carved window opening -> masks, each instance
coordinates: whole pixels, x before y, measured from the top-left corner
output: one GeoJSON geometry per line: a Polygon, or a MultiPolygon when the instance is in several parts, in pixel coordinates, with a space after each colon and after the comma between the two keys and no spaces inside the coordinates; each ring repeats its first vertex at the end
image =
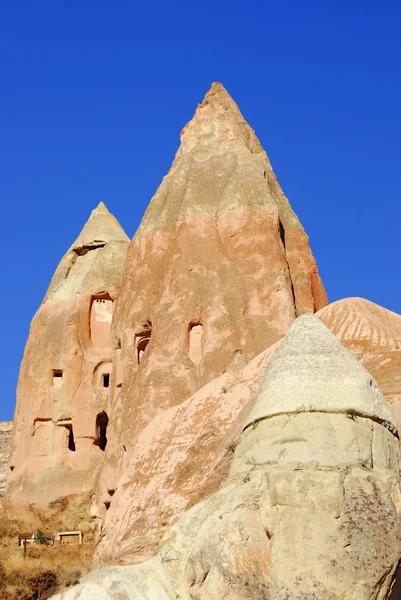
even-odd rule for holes
{"type": "Polygon", "coordinates": [[[139,366],[141,364],[143,355],[148,344],[152,333],[152,323],[149,321],[144,321],[138,325],[135,335],[135,347],[137,362],[139,366]]]}
{"type": "Polygon", "coordinates": [[[71,451],[75,452],[76,450],[75,442],[74,437],[72,423],[71,425],[67,425],[65,426],[68,431],[68,449],[71,451]]]}
{"type": "Polygon", "coordinates": [[[103,451],[105,450],[107,443],[107,428],[109,420],[107,413],[103,411],[97,415],[96,420],[96,436],[94,441],[94,445],[96,445],[103,451]]]}
{"type": "Polygon", "coordinates": [[[59,387],[62,385],[63,377],[63,370],[59,369],[55,369],[54,371],[53,369],[53,386],[55,387],[59,387]]]}
{"type": "Polygon", "coordinates": [[[12,472],[13,472],[15,468],[15,466],[11,466],[9,467],[11,471],[12,472]]]}
{"type": "Polygon", "coordinates": [[[110,384],[110,374],[106,373],[102,375],[102,380],[103,386],[104,388],[108,388],[110,384]]]}
{"type": "Polygon", "coordinates": [[[188,328],[188,355],[192,363],[196,365],[199,365],[202,359],[203,348],[202,347],[203,331],[203,327],[200,321],[190,321],[188,328]]]}
{"type": "Polygon", "coordinates": [[[112,347],[111,332],[111,325],[113,310],[113,301],[109,294],[105,293],[100,293],[92,298],[90,313],[90,335],[92,343],[98,346],[107,347],[112,347]]]}

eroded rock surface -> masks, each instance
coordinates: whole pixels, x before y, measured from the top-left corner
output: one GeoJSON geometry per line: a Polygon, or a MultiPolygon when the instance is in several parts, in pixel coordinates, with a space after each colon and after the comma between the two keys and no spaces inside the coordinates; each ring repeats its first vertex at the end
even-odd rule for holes
{"type": "Polygon", "coordinates": [[[236,104],[220,84],[213,84],[193,118],[182,131],[181,144],[170,171],[153,197],[128,251],[121,292],[113,321],[116,366],[114,411],[110,423],[109,469],[105,476],[105,486],[115,490],[118,477],[132,461],[132,450],[145,426],[162,411],[179,404],[226,370],[235,352],[240,351],[246,363],[284,335],[297,314],[319,310],[327,300],[305,232],[280,188],[267,157],[253,131],[243,118],[236,104]]]}
{"type": "Polygon", "coordinates": [[[319,318],[323,321],[345,346],[375,378],[392,410],[398,429],[401,430],[401,316],[374,303],[362,298],[346,298],[329,305],[318,312],[319,318]]]}
{"type": "Polygon", "coordinates": [[[137,566],[105,568],[93,572],[78,586],[56,597],[66,600],[84,600],[96,591],[99,598],[169,599],[198,600],[230,598],[236,600],[273,598],[277,600],[383,600],[389,596],[401,554],[401,498],[399,482],[399,441],[394,419],[374,379],[345,349],[317,317],[306,314],[295,321],[284,341],[269,363],[253,410],[247,416],[239,444],[235,451],[229,475],[219,490],[187,511],[163,538],[159,552],[155,557],[137,566]],[[337,387],[340,391],[337,405],[332,391],[337,387]]]}
{"type": "Polygon", "coordinates": [[[104,424],[108,417],[113,350],[111,339],[111,322],[115,301],[120,288],[122,268],[129,240],[120,225],[101,202],[94,211],[77,239],[60,262],[43,302],[33,319],[20,371],[9,464],[6,502],[10,505],[33,503],[42,506],[58,497],[86,492],[93,489],[98,471],[104,457],[105,435],[104,424]]]}
{"type": "Polygon", "coordinates": [[[12,422],[1,422],[0,425],[0,494],[3,494],[5,490],[9,456],[10,452],[11,444],[11,438],[12,422]]]}
{"type": "MultiPolygon", "coordinates": [[[[266,366],[280,344],[281,340],[254,358],[246,367],[241,353],[235,354],[226,373],[208,384],[179,405],[163,411],[152,420],[140,435],[132,450],[130,463],[125,474],[118,482],[111,499],[106,484],[102,481],[101,496],[103,501],[112,500],[104,522],[101,539],[96,555],[99,563],[122,562],[126,564],[140,561],[154,554],[160,539],[167,529],[186,510],[215,491],[227,476],[236,445],[249,413],[252,409],[266,366]]],[[[384,387],[384,396],[398,425],[398,407],[401,403],[401,345],[398,341],[401,337],[401,317],[366,300],[350,298],[338,301],[316,313],[332,330],[351,353],[366,367],[368,362],[370,372],[384,387]]]]}

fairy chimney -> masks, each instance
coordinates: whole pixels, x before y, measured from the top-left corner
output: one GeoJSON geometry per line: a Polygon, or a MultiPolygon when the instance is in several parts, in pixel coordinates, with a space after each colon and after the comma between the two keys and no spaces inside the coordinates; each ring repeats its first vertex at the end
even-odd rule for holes
{"type": "Polygon", "coordinates": [[[16,409],[13,422],[12,445],[9,467],[6,499],[13,504],[35,503],[42,506],[59,496],[83,493],[93,488],[97,471],[102,461],[106,444],[112,362],[111,322],[116,298],[120,289],[122,268],[129,240],[117,221],[101,202],[93,212],[77,239],[62,259],[56,271],[43,301],[32,321],[19,376],[16,409]]]}
{"type": "MultiPolygon", "coordinates": [[[[140,431],[159,411],[179,403],[226,370],[234,354],[239,351],[246,362],[283,336],[298,314],[316,311],[328,303],[304,229],[280,188],[269,161],[254,132],[244,119],[238,107],[221,84],[214,83],[181,134],[181,143],[171,168],[152,199],[128,251],[121,290],[113,320],[113,333],[116,352],[115,413],[113,420],[115,446],[109,449],[110,463],[123,465],[140,431]]],[[[117,483],[108,480],[111,488],[117,483]]]]}

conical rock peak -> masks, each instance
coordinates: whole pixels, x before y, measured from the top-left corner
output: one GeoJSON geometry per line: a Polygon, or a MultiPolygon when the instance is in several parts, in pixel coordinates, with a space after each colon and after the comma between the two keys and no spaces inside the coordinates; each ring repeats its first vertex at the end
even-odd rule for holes
{"type": "Polygon", "coordinates": [[[316,316],[309,314],[297,318],[290,328],[283,342],[268,366],[254,407],[249,416],[246,426],[254,422],[280,414],[303,412],[327,412],[356,414],[385,421],[395,433],[396,427],[392,414],[377,383],[370,374],[345,348],[328,328],[316,316]]]}
{"type": "Polygon", "coordinates": [[[198,105],[194,115],[181,132],[181,152],[191,151],[195,146],[199,149],[205,147],[209,151],[221,153],[235,147],[245,147],[254,154],[263,154],[264,159],[267,158],[262,147],[253,130],[242,115],[239,107],[221,83],[213,83],[204,98],[202,103],[198,105]]]}
{"type": "Polygon", "coordinates": [[[108,210],[104,203],[100,202],[98,206],[92,211],[89,218],[78,237],[72,246],[70,250],[79,250],[79,248],[99,242],[105,244],[111,241],[129,241],[128,237],[117,220],[108,210]]]}

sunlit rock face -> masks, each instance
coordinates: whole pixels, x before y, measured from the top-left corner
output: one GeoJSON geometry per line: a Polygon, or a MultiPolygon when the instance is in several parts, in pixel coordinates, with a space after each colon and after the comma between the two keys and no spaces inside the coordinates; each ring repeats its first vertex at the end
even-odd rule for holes
{"type": "Polygon", "coordinates": [[[376,379],[391,409],[399,431],[401,430],[401,315],[397,314],[363,298],[347,298],[333,303],[319,311],[318,316],[330,329],[346,347],[376,379]]]}
{"type": "Polygon", "coordinates": [[[98,598],[210,600],[245,600],[270,598],[276,600],[375,600],[394,599],[394,585],[401,554],[401,540],[399,466],[399,440],[394,420],[375,380],[345,348],[317,317],[306,314],[295,321],[282,344],[268,364],[255,404],[245,420],[245,427],[233,456],[230,472],[219,490],[189,509],[166,534],[155,557],[137,566],[111,567],[92,572],[76,587],[57,596],[65,600],[84,600],[96,593],[98,598]]]}
{"type": "MultiPolygon", "coordinates": [[[[175,522],[184,511],[217,490],[228,474],[234,450],[252,408],[266,367],[283,340],[279,340],[247,364],[242,354],[236,353],[225,373],[207,384],[180,404],[160,412],[141,432],[133,448],[129,465],[112,498],[102,538],[97,553],[98,560],[105,563],[118,561],[127,564],[141,561],[155,553],[159,541],[170,525],[175,522]]],[[[360,297],[337,301],[316,313],[332,330],[353,356],[357,358],[383,387],[385,399],[398,426],[398,408],[401,404],[400,358],[401,354],[401,317],[360,297]]]]}
{"type": "Polygon", "coordinates": [[[10,452],[11,442],[11,438],[12,422],[1,422],[0,425],[0,493],[3,494],[5,490],[8,466],[8,461],[10,452]]]}
{"type": "MultiPolygon", "coordinates": [[[[236,104],[220,84],[213,84],[194,116],[181,133],[181,144],[171,168],[152,199],[128,251],[121,290],[113,320],[113,332],[116,356],[116,387],[113,417],[110,422],[109,470],[104,479],[102,502],[107,502],[107,489],[116,489],[118,475],[124,473],[132,460],[134,446],[145,426],[160,412],[182,402],[210,381],[224,373],[237,351],[246,363],[284,335],[297,315],[318,310],[328,302],[305,232],[280,188],[267,157],[253,131],[243,118],[236,104]]],[[[118,518],[111,505],[107,519],[118,518]]]]}
{"type": "Polygon", "coordinates": [[[6,501],[11,505],[33,503],[42,506],[59,496],[83,493],[93,488],[97,472],[103,460],[110,398],[110,379],[112,367],[111,321],[121,282],[121,274],[129,239],[102,202],[93,212],[78,238],[60,262],[44,300],[33,319],[20,371],[16,409],[13,423],[12,446],[9,463],[6,501]]]}

